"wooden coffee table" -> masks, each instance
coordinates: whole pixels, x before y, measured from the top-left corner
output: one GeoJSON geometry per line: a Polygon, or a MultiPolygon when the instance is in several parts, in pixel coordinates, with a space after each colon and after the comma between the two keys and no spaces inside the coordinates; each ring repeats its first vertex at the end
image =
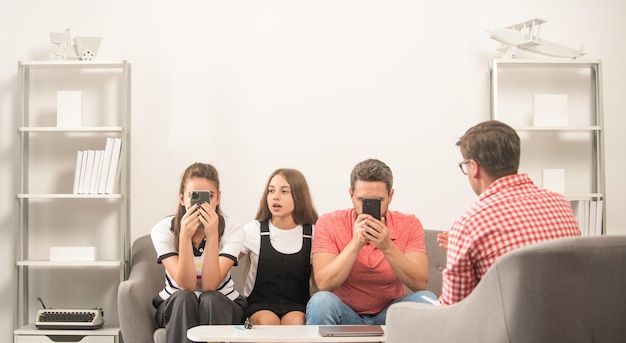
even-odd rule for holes
{"type": "MultiPolygon", "coordinates": [[[[322,337],[319,333],[319,326],[315,325],[259,325],[255,326],[251,329],[244,329],[242,325],[204,325],[192,328],[187,331],[187,337],[191,340],[198,342],[386,342],[386,336],[334,337],[322,337]]],[[[384,324],[382,329],[386,330],[384,324]]]]}

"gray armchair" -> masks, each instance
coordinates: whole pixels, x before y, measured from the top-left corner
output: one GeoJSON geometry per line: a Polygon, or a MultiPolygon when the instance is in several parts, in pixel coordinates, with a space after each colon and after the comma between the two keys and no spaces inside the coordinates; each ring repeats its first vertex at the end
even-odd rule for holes
{"type": "Polygon", "coordinates": [[[450,306],[438,306],[414,303],[402,303],[393,305],[387,313],[387,343],[424,341],[430,343],[443,342],[569,342],[626,342],[626,243],[626,236],[604,236],[568,238],[540,243],[511,252],[498,259],[472,293],[465,300],[450,306]]]}
{"type": "MultiPolygon", "coordinates": [[[[164,284],[164,269],[162,265],[156,263],[156,254],[149,234],[136,239],[132,246],[131,257],[131,268],[128,280],[120,283],[118,291],[118,314],[122,336],[125,343],[165,343],[165,329],[157,327],[154,318],[155,310],[152,305],[152,299],[162,288],[164,284]]],[[[445,251],[437,246],[436,237],[440,231],[430,230],[425,230],[425,238],[427,253],[429,261],[429,276],[428,289],[439,295],[441,291],[441,272],[445,266],[445,251]]],[[[247,260],[241,259],[237,267],[234,267],[231,274],[237,290],[242,293],[245,278],[244,274],[247,269],[247,260]]]]}
{"type": "Polygon", "coordinates": [[[165,343],[165,329],[157,329],[154,317],[156,311],[152,305],[152,298],[163,288],[165,277],[164,267],[156,262],[156,254],[149,234],[136,239],[132,246],[131,253],[131,268],[129,278],[120,284],[118,290],[118,314],[123,341],[127,343],[165,343]]]}
{"type": "MultiPolygon", "coordinates": [[[[165,328],[157,328],[154,317],[156,311],[152,305],[152,298],[164,287],[165,274],[164,267],[156,262],[157,257],[149,234],[136,239],[132,246],[131,253],[131,268],[129,278],[120,284],[118,290],[118,314],[121,332],[124,343],[165,343],[165,328]]],[[[231,275],[235,283],[235,287],[239,292],[243,292],[243,284],[245,280],[244,273],[247,268],[247,259],[241,259],[238,265],[232,269],[231,275]]]]}

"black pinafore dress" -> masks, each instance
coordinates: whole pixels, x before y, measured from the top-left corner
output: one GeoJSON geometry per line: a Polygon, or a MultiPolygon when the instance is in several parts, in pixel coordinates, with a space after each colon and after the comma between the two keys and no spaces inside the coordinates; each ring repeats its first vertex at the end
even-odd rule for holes
{"type": "Polygon", "coordinates": [[[294,254],[283,254],[274,249],[271,244],[268,221],[262,221],[260,228],[261,235],[258,266],[254,288],[248,298],[248,306],[244,312],[244,319],[249,317],[254,313],[260,310],[270,310],[280,318],[287,313],[293,311],[305,312],[306,304],[309,298],[309,282],[311,271],[310,255],[311,251],[312,225],[303,225],[302,248],[294,254]]]}

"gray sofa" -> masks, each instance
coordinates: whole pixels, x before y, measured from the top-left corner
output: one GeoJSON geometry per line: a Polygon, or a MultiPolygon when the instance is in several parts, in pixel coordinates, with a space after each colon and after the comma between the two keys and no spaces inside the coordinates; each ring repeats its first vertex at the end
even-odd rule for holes
{"type": "Polygon", "coordinates": [[[498,259],[471,294],[461,302],[450,306],[437,306],[414,303],[404,303],[392,305],[387,314],[387,343],[414,342],[505,342],[509,343],[528,342],[565,342],[569,343],[586,342],[626,342],[626,236],[603,236],[568,238],[535,244],[509,253],[498,259]]]}
{"type": "MultiPolygon", "coordinates": [[[[118,313],[123,341],[127,343],[165,343],[165,329],[157,329],[154,319],[155,310],[151,303],[152,297],[162,289],[164,281],[164,270],[162,265],[156,263],[156,255],[149,234],[136,239],[132,246],[131,259],[131,268],[129,278],[119,285],[118,296],[118,313]]],[[[445,251],[437,246],[436,235],[441,231],[425,230],[426,236],[426,247],[429,260],[429,276],[428,289],[439,295],[441,290],[441,272],[445,266],[445,251]]],[[[245,264],[240,262],[239,266],[233,268],[232,275],[237,289],[241,292],[243,287],[245,264]]]]}

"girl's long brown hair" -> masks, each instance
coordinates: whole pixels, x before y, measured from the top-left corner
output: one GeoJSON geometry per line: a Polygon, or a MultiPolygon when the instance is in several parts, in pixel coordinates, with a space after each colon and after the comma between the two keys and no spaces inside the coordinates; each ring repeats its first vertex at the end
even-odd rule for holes
{"type": "Polygon", "coordinates": [[[282,175],[286,180],[290,186],[294,203],[294,210],[292,215],[295,222],[301,225],[310,224],[314,224],[319,217],[314,206],[307,182],[303,174],[299,171],[295,169],[281,168],[272,173],[267,182],[263,196],[260,202],[258,211],[255,219],[261,222],[270,219],[272,215],[267,203],[267,198],[269,190],[269,184],[274,176],[278,175],[282,175]]]}

